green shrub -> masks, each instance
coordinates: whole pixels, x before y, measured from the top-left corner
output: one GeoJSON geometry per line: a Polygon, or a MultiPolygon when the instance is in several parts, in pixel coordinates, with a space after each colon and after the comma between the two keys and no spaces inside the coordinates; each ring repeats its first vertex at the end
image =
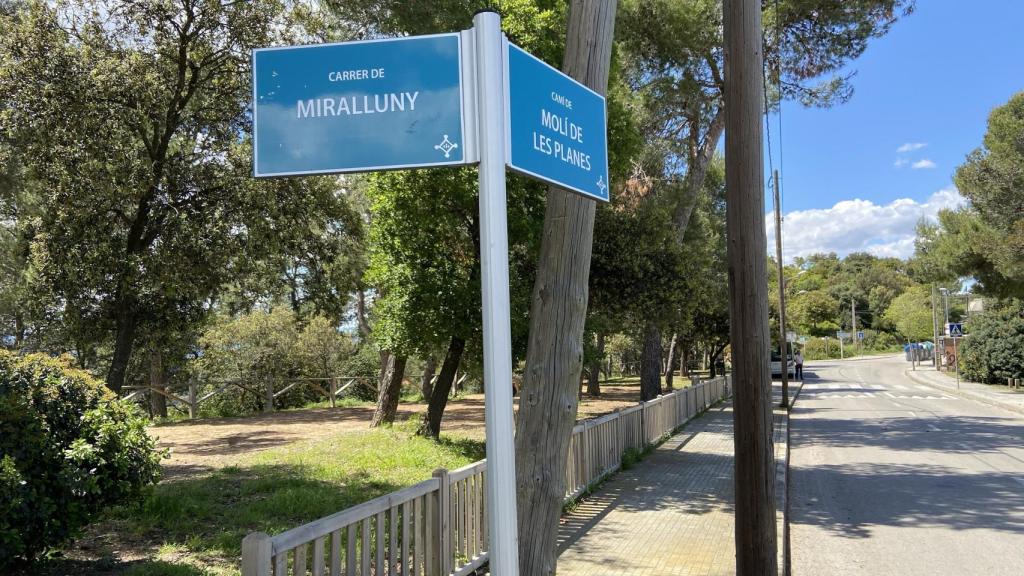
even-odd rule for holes
{"type": "Polygon", "coordinates": [[[160,455],[153,440],[146,434],[144,417],[133,405],[119,400],[99,382],[84,372],[69,368],[68,362],[39,355],[21,356],[0,350],[0,569],[21,561],[30,561],[71,539],[103,509],[113,504],[138,499],[158,480],[160,455]]]}
{"type": "Polygon", "coordinates": [[[960,368],[964,377],[973,381],[1005,384],[1005,378],[1024,378],[1024,304],[1019,301],[1009,301],[982,314],[972,317],[968,324],[969,330],[968,336],[959,342],[960,368]]]}

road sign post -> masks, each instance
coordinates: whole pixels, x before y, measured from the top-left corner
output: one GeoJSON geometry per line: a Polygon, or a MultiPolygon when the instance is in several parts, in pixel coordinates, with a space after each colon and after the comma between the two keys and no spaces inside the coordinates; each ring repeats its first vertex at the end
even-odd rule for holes
{"type": "Polygon", "coordinates": [[[505,160],[505,123],[502,94],[504,90],[500,17],[496,12],[484,11],[474,15],[476,54],[477,103],[479,118],[479,141],[481,145],[479,172],[480,200],[484,359],[485,411],[485,430],[488,461],[487,499],[490,539],[490,568],[496,575],[513,576],[518,575],[518,538],[513,423],[511,346],[505,160]]]}
{"type": "Polygon", "coordinates": [[[488,468],[487,497],[490,571],[497,576],[518,576],[518,535],[513,413],[506,182],[506,166],[594,199],[608,201],[609,193],[605,98],[508,42],[502,34],[500,15],[485,9],[474,16],[474,28],[458,33],[349,43],[258,49],[253,52],[253,127],[254,177],[272,177],[385,170],[479,163],[480,215],[486,438],[488,468]]]}

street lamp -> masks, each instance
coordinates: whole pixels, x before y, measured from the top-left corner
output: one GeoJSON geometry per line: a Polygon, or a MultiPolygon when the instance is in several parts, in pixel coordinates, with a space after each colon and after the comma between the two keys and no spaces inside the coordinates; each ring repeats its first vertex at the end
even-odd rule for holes
{"type": "Polygon", "coordinates": [[[945,330],[948,330],[949,320],[949,306],[948,302],[949,290],[946,288],[939,288],[940,292],[942,292],[944,299],[944,304],[945,330]]]}

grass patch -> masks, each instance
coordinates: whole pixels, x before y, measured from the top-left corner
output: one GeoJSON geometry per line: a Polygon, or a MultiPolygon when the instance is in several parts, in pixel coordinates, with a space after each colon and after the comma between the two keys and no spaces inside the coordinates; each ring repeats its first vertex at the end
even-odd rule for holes
{"type": "Polygon", "coordinates": [[[648,444],[641,448],[629,448],[623,453],[621,461],[621,470],[627,470],[632,469],[638,463],[653,451],[655,448],[655,444],[648,444]]]}
{"type": "Polygon", "coordinates": [[[241,539],[249,532],[258,531],[275,534],[429,478],[438,466],[453,469],[484,458],[484,443],[467,439],[443,438],[439,443],[418,437],[398,428],[347,432],[316,441],[298,443],[258,453],[241,463],[198,478],[161,483],[143,504],[112,509],[104,521],[103,532],[118,534],[117,539],[147,543],[153,557],[147,561],[124,564],[110,573],[133,576],[238,575],[241,539]]]}

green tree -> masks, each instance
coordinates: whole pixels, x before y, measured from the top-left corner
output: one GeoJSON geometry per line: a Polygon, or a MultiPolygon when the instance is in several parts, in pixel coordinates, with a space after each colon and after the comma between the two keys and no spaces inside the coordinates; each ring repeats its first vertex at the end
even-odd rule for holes
{"type": "Polygon", "coordinates": [[[814,290],[798,292],[787,301],[787,322],[791,322],[798,333],[815,336],[831,336],[840,328],[836,320],[839,312],[839,302],[824,290],[814,290]]]}
{"type": "Polygon", "coordinates": [[[221,415],[233,415],[269,408],[267,388],[301,373],[296,343],[299,339],[300,331],[295,315],[287,306],[280,305],[269,310],[259,309],[234,317],[220,316],[205,330],[199,340],[200,355],[194,368],[200,381],[214,390],[228,380],[242,384],[237,390],[216,396],[207,403],[211,410],[221,415]]]}
{"type": "Polygon", "coordinates": [[[954,179],[961,194],[970,202],[960,209],[940,211],[937,224],[925,221],[919,223],[913,264],[915,273],[922,281],[955,281],[958,277],[972,276],[977,282],[975,292],[1000,297],[1024,297],[1024,188],[1024,147],[1019,136],[1024,130],[1024,93],[1019,93],[991,113],[982,147],[972,152],[958,169],[954,179]]]}
{"type": "Polygon", "coordinates": [[[980,382],[1005,384],[1005,378],[1024,378],[1024,303],[1015,299],[1008,299],[996,305],[982,314],[972,317],[969,326],[969,335],[960,343],[961,368],[966,378],[980,382]]]}
{"type": "Polygon", "coordinates": [[[229,280],[246,280],[267,269],[279,277],[284,271],[276,256],[290,249],[310,256],[296,266],[333,262],[337,244],[318,240],[354,234],[351,215],[334,179],[314,178],[255,182],[251,177],[250,147],[247,138],[249,49],[280,41],[290,30],[282,2],[226,3],[213,0],[142,1],[125,4],[101,2],[97,10],[79,10],[69,5],[33,1],[1,22],[5,33],[0,40],[0,101],[18,103],[0,112],[0,132],[17,144],[28,169],[45,190],[43,217],[32,241],[32,265],[43,289],[58,303],[62,323],[93,346],[111,343],[107,383],[115,391],[122,387],[135,345],[153,335],[196,323],[207,314],[208,304],[229,280]]]}
{"type": "Polygon", "coordinates": [[[895,326],[904,339],[912,342],[929,341],[934,337],[934,328],[932,312],[931,292],[928,287],[920,286],[912,286],[895,298],[885,312],[885,319],[895,326]]]}

